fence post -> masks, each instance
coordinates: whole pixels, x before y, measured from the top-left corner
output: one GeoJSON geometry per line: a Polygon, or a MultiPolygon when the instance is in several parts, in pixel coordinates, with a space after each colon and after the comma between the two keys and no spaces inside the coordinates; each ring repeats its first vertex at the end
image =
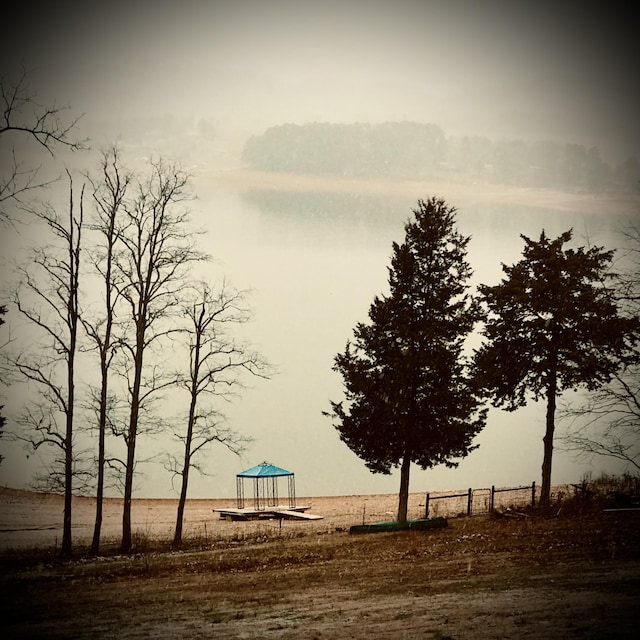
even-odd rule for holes
{"type": "Polygon", "coordinates": [[[429,515],[429,503],[430,493],[428,492],[426,493],[425,506],[425,519],[428,519],[429,515]]]}
{"type": "Polygon", "coordinates": [[[493,512],[494,508],[494,501],[495,491],[495,487],[493,484],[491,488],[490,507],[490,512],[493,512]]]}
{"type": "Polygon", "coordinates": [[[469,488],[468,491],[467,516],[471,515],[472,507],[472,488],[469,488]]]}
{"type": "Polygon", "coordinates": [[[533,481],[532,484],[532,507],[535,507],[535,494],[536,496],[535,489],[535,481],[533,481]]]}

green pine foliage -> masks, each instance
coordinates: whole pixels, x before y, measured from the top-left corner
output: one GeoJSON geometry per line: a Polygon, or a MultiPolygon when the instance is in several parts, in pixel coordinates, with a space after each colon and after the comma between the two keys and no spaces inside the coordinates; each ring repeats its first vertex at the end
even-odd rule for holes
{"type": "Polygon", "coordinates": [[[522,260],[512,266],[502,266],[505,276],[497,286],[479,286],[481,297],[489,312],[483,333],[486,340],[475,356],[477,382],[489,393],[494,405],[512,411],[526,404],[527,398],[547,400],[547,423],[542,480],[542,504],[549,501],[556,399],[562,391],[582,387],[592,391],[609,382],[614,374],[633,356],[632,347],[638,338],[639,320],[620,314],[612,288],[608,286],[613,252],[599,247],[565,248],[572,238],[572,231],[567,231],[552,241],[543,231],[537,242],[521,235],[525,243],[522,260]]]}
{"type": "Polygon", "coordinates": [[[355,327],[353,341],[348,342],[344,353],[336,355],[334,369],[344,377],[345,401],[331,403],[331,416],[342,440],[362,459],[372,472],[388,474],[401,463],[414,462],[424,469],[443,464],[451,467],[475,448],[473,438],[484,426],[486,413],[473,389],[463,351],[465,340],[480,317],[480,310],[468,292],[468,281],[472,272],[465,258],[469,239],[459,234],[455,227],[455,209],[446,205],[444,201],[433,198],[427,201],[419,201],[412,220],[405,225],[406,238],[403,244],[394,243],[389,276],[390,294],[374,298],[369,313],[370,323],[360,323],[355,327]]]}
{"type": "Polygon", "coordinates": [[[613,253],[600,247],[563,248],[572,239],[572,232],[568,231],[551,241],[543,231],[538,242],[522,236],[525,246],[522,260],[511,267],[502,265],[506,277],[496,286],[480,285],[479,290],[489,313],[483,333],[487,340],[485,344],[476,354],[477,371],[485,387],[492,392],[495,405],[511,410],[524,405],[529,394],[535,400],[546,396],[550,382],[555,377],[558,391],[584,386],[591,391],[608,382],[628,354],[638,327],[638,319],[621,316],[611,289],[607,286],[613,253]]]}

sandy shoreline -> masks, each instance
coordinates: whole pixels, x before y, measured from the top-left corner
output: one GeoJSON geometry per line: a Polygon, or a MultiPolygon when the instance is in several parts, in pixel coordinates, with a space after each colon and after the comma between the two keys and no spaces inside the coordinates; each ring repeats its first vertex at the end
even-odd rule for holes
{"type": "Polygon", "coordinates": [[[629,193],[601,193],[561,191],[556,189],[514,186],[486,182],[445,179],[419,180],[401,180],[294,174],[242,169],[219,171],[204,171],[197,177],[201,180],[210,180],[224,187],[278,191],[305,192],[361,193],[372,195],[410,197],[416,199],[431,196],[443,197],[459,206],[469,202],[479,202],[536,207],[558,211],[571,211],[591,215],[605,215],[614,216],[637,215],[640,210],[640,196],[629,193]]]}
{"type": "MultiPolygon", "coordinates": [[[[343,530],[354,524],[394,520],[397,512],[397,495],[394,494],[299,497],[296,504],[309,506],[309,513],[320,515],[322,519],[308,522],[276,521],[229,522],[220,518],[212,509],[236,506],[234,498],[188,499],[185,508],[183,539],[200,539],[208,544],[218,539],[251,537],[281,528],[289,532],[330,532],[343,530]]],[[[32,492],[0,487],[0,549],[59,546],[62,536],[63,510],[63,497],[59,495],[32,492]]],[[[174,533],[178,499],[134,499],[132,503],[132,535],[149,539],[170,541],[174,533]]],[[[91,542],[95,517],[95,499],[88,497],[74,497],[72,513],[73,545],[85,546],[91,542]]],[[[103,514],[102,539],[107,546],[118,544],[122,528],[122,498],[108,498],[104,500],[103,514]]],[[[430,508],[430,515],[452,516],[466,509],[466,497],[457,499],[433,501],[430,508]]],[[[408,513],[410,520],[425,516],[425,493],[412,493],[409,498],[408,513]]],[[[530,500],[530,495],[522,491],[501,495],[501,501],[520,502],[530,500]]],[[[486,509],[487,493],[474,496],[477,511],[486,509]]],[[[452,490],[438,495],[459,493],[452,490]]]]}
{"type": "MultiPolygon", "coordinates": [[[[63,499],[60,495],[34,493],[0,487],[0,549],[54,546],[60,544],[62,535],[63,499]]],[[[393,519],[397,508],[397,495],[367,495],[362,496],[298,498],[297,504],[309,506],[309,512],[322,516],[321,520],[310,522],[283,521],[282,527],[322,531],[333,530],[371,519],[393,519]]],[[[235,506],[235,499],[210,499],[188,499],[185,508],[183,535],[185,539],[194,537],[213,540],[217,538],[241,538],[279,527],[278,521],[226,522],[213,509],[235,506]]],[[[134,498],[132,504],[132,534],[155,539],[171,540],[175,527],[178,499],[138,499],[134,498]]],[[[74,497],[72,512],[73,545],[88,545],[92,539],[95,514],[95,499],[86,497],[74,497]]],[[[108,498],[104,500],[102,536],[106,544],[115,544],[121,535],[122,519],[122,498],[108,498]]],[[[420,517],[424,510],[424,494],[415,494],[410,497],[410,512],[412,517],[420,517]]]]}

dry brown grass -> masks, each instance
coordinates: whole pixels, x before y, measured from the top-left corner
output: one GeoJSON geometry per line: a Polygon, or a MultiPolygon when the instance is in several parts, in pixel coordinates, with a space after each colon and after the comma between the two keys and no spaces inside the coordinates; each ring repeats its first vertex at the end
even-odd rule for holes
{"type": "MultiPolygon", "coordinates": [[[[528,517],[476,517],[450,519],[447,529],[352,536],[335,528],[339,518],[362,520],[363,503],[373,519],[385,519],[396,497],[354,496],[348,499],[314,499],[314,512],[325,506],[326,519],[317,523],[284,523],[282,530],[263,528],[262,536],[221,536],[198,550],[162,553],[154,546],[130,556],[113,555],[62,562],[49,555],[3,554],[0,578],[0,630],[6,638],[290,638],[481,638],[636,638],[640,614],[640,515],[634,511],[605,513],[598,502],[571,501],[550,516],[532,512],[528,517]],[[334,500],[336,513],[328,510],[334,500]]],[[[217,521],[221,529],[237,524],[217,521]]],[[[43,498],[42,508],[55,499],[43,498]]],[[[245,523],[250,526],[265,527],[265,523],[245,523]]]]}

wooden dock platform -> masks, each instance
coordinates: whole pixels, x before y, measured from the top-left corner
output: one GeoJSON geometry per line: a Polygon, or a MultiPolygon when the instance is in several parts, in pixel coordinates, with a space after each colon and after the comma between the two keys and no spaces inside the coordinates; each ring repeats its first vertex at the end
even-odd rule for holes
{"type": "Polygon", "coordinates": [[[319,520],[322,516],[306,513],[310,506],[297,506],[295,507],[271,507],[260,510],[253,509],[225,508],[217,508],[212,510],[216,513],[219,513],[221,519],[236,521],[241,521],[271,519],[319,520]]]}

